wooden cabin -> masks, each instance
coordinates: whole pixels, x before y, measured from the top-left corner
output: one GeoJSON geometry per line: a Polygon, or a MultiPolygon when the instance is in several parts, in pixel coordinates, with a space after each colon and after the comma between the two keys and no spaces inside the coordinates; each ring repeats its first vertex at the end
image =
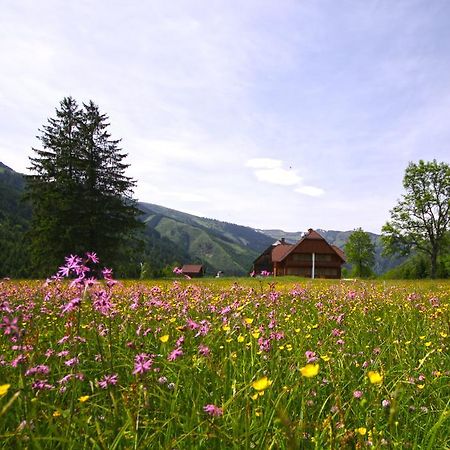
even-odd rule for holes
{"type": "Polygon", "coordinates": [[[182,270],[183,275],[185,275],[191,278],[198,278],[203,277],[205,272],[204,267],[203,265],[195,264],[186,264],[188,265],[183,265],[182,270]]]}
{"type": "Polygon", "coordinates": [[[264,271],[272,272],[274,276],[295,275],[310,278],[341,278],[341,270],[342,266],[346,261],[343,251],[337,247],[328,243],[319,233],[310,228],[297,244],[288,244],[282,239],[276,242],[268,248],[254,261],[253,268],[256,275],[264,271]]]}

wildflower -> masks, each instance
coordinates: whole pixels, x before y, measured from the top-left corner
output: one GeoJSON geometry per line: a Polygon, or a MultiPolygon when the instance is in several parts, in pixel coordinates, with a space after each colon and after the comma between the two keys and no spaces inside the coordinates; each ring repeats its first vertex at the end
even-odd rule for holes
{"type": "Polygon", "coordinates": [[[10,387],[10,384],[2,384],[4,385],[0,385],[0,397],[4,396],[8,391],[10,387]]]}
{"type": "Polygon", "coordinates": [[[77,365],[79,363],[79,359],[76,357],[66,360],[64,364],[69,367],[71,367],[77,365]]]}
{"type": "Polygon", "coordinates": [[[118,380],[118,376],[117,374],[113,374],[111,375],[105,375],[102,380],[99,381],[98,384],[100,388],[105,389],[109,386],[112,385],[116,385],[118,380]]]}
{"type": "Polygon", "coordinates": [[[166,384],[168,380],[167,377],[163,376],[162,376],[158,378],[158,383],[161,384],[166,384]]]}
{"type": "Polygon", "coordinates": [[[27,357],[22,354],[20,354],[11,362],[11,366],[13,367],[17,367],[20,364],[25,362],[27,357]]]}
{"type": "Polygon", "coordinates": [[[223,409],[212,404],[208,404],[203,407],[203,409],[204,411],[211,416],[215,417],[219,417],[223,415],[223,409]]]}
{"type": "Polygon", "coordinates": [[[149,371],[152,366],[153,362],[153,355],[151,355],[144,353],[142,353],[135,356],[135,364],[134,368],[133,375],[138,374],[143,374],[148,371],[149,371]]]}
{"type": "Polygon", "coordinates": [[[391,405],[390,400],[387,399],[383,399],[381,403],[383,408],[387,408],[391,406],[389,405],[391,405]]]}
{"type": "Polygon", "coordinates": [[[86,255],[87,260],[92,262],[93,263],[99,263],[99,259],[96,253],[94,252],[87,252],[86,255]]]}
{"type": "Polygon", "coordinates": [[[77,308],[81,303],[81,299],[77,297],[71,300],[66,304],[62,306],[61,307],[61,314],[65,314],[71,312],[77,308]]]}
{"type": "Polygon", "coordinates": [[[0,323],[0,328],[4,328],[4,335],[10,335],[14,336],[19,334],[18,322],[18,318],[16,317],[11,320],[6,316],[3,317],[3,321],[4,322],[0,323]]]}
{"type": "Polygon", "coordinates": [[[50,372],[50,368],[48,366],[44,365],[38,365],[38,366],[30,368],[25,372],[25,376],[28,376],[33,375],[37,373],[42,374],[47,374],[50,372]]]}
{"type": "Polygon", "coordinates": [[[320,367],[319,364],[307,364],[307,365],[301,368],[300,371],[303,377],[311,378],[317,375],[320,367]]]}
{"type": "Polygon", "coordinates": [[[272,384],[272,380],[269,380],[267,376],[265,376],[252,383],[252,387],[256,390],[259,391],[263,391],[269,387],[272,384]]]}
{"type": "Polygon", "coordinates": [[[183,351],[181,347],[177,347],[170,353],[168,357],[167,356],[168,361],[173,361],[177,359],[179,357],[183,355],[183,351]]]}
{"type": "Polygon", "coordinates": [[[381,384],[383,380],[383,377],[379,372],[375,371],[369,371],[368,374],[368,376],[370,383],[375,384],[381,384]]]}
{"type": "Polygon", "coordinates": [[[210,351],[209,347],[206,346],[202,344],[200,344],[198,348],[198,351],[200,355],[204,356],[208,356],[210,355],[210,351]]]}
{"type": "Polygon", "coordinates": [[[78,400],[82,403],[86,402],[90,397],[89,395],[85,395],[85,396],[78,397],[80,398],[78,400]]]}
{"type": "Polygon", "coordinates": [[[305,356],[307,359],[307,363],[313,363],[317,361],[318,359],[315,352],[311,351],[307,351],[305,352],[305,356]]]}
{"type": "Polygon", "coordinates": [[[164,343],[168,342],[169,338],[169,335],[167,334],[165,335],[164,335],[159,338],[162,343],[164,343]]]}
{"type": "Polygon", "coordinates": [[[357,399],[359,399],[363,396],[363,392],[359,390],[357,390],[353,392],[353,397],[357,399]]]}
{"type": "Polygon", "coordinates": [[[355,430],[355,431],[362,436],[366,435],[367,431],[368,430],[364,427],[360,427],[355,430]]]}
{"type": "Polygon", "coordinates": [[[47,380],[37,380],[32,383],[32,389],[39,390],[49,390],[54,388],[54,386],[48,383],[47,384],[47,380]]]}

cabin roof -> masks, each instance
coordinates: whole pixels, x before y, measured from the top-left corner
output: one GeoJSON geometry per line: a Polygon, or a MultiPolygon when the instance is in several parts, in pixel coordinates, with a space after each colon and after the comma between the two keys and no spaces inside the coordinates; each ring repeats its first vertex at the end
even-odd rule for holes
{"type": "Polygon", "coordinates": [[[201,273],[203,269],[203,265],[187,264],[185,265],[183,265],[182,270],[183,273],[201,273]]]}

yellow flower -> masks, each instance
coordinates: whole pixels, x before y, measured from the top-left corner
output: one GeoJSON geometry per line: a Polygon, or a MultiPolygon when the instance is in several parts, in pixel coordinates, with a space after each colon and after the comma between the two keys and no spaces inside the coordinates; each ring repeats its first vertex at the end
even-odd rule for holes
{"type": "Polygon", "coordinates": [[[240,343],[244,342],[245,338],[241,335],[239,335],[237,339],[238,342],[240,343]]]}
{"type": "Polygon", "coordinates": [[[269,380],[267,376],[265,376],[252,383],[252,387],[256,390],[259,391],[263,391],[269,387],[272,383],[272,380],[269,380]]]}
{"type": "Polygon", "coordinates": [[[169,335],[167,334],[165,335],[164,335],[159,338],[162,343],[164,343],[168,342],[169,338],[169,335]]]}
{"type": "Polygon", "coordinates": [[[311,378],[317,375],[320,367],[319,364],[307,364],[307,365],[301,368],[300,371],[303,377],[311,378]]]}
{"type": "Polygon", "coordinates": [[[229,331],[230,330],[230,326],[226,325],[225,324],[222,328],[223,331],[229,331]]]}
{"type": "Polygon", "coordinates": [[[370,381],[370,383],[375,384],[381,384],[383,380],[383,377],[379,372],[375,371],[369,371],[368,373],[368,377],[370,381]]]}
{"type": "Polygon", "coordinates": [[[425,385],[423,384],[419,384],[418,383],[417,388],[421,390],[424,389],[425,385]]]}
{"type": "Polygon", "coordinates": [[[4,396],[8,391],[10,387],[10,384],[2,384],[4,385],[0,385],[0,397],[4,396]]]}
{"type": "Polygon", "coordinates": [[[61,412],[59,411],[54,411],[53,413],[53,417],[57,417],[61,416],[61,412]]]}
{"type": "Polygon", "coordinates": [[[367,433],[367,429],[364,427],[360,427],[356,429],[356,432],[361,435],[363,436],[367,433]]]}
{"type": "Polygon", "coordinates": [[[84,395],[86,396],[81,396],[78,400],[82,403],[86,402],[90,397],[89,395],[84,395]]]}
{"type": "Polygon", "coordinates": [[[323,355],[319,357],[321,358],[321,359],[326,362],[330,360],[330,357],[327,355],[323,355]]]}
{"type": "Polygon", "coordinates": [[[252,334],[252,336],[256,339],[258,339],[260,336],[260,332],[258,331],[254,331],[252,334]]]}
{"type": "Polygon", "coordinates": [[[252,324],[254,319],[252,318],[246,318],[244,319],[247,324],[252,324]]]}
{"type": "Polygon", "coordinates": [[[427,347],[431,346],[432,344],[432,343],[430,340],[428,343],[427,341],[424,345],[427,347]]]}

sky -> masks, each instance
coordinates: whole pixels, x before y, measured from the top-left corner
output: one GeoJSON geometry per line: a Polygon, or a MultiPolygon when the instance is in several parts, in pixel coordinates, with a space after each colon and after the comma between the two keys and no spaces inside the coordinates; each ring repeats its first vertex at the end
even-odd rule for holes
{"type": "Polygon", "coordinates": [[[189,213],[257,228],[302,231],[312,228],[345,231],[359,227],[378,234],[403,191],[402,180],[408,163],[426,160],[450,161],[450,2],[446,0],[244,0],[97,1],[3,0],[0,4],[0,161],[17,171],[26,173],[34,148],[41,148],[37,135],[65,96],[73,96],[79,104],[92,100],[109,116],[111,136],[120,141],[129,166],[127,174],[136,180],[135,198],[189,213]]]}

